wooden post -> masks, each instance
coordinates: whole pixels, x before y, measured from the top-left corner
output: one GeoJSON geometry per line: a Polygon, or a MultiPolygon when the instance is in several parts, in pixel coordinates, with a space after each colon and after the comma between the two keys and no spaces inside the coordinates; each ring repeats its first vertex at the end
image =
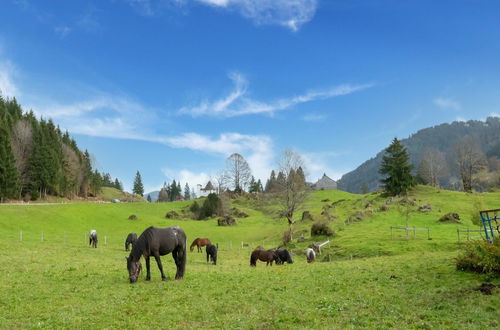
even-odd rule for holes
{"type": "Polygon", "coordinates": [[[22,231],[20,231],[20,241],[22,241],[22,231]]]}
{"type": "Polygon", "coordinates": [[[393,228],[391,225],[390,230],[391,228],[391,240],[393,240],[393,228]]]}
{"type": "Polygon", "coordinates": [[[415,226],[413,227],[414,239],[416,239],[416,231],[415,226]]]}
{"type": "Polygon", "coordinates": [[[460,231],[457,227],[457,240],[459,244],[460,242],[460,231]]]}
{"type": "Polygon", "coordinates": [[[41,234],[41,242],[43,242],[44,236],[42,231],[41,234]]]}
{"type": "Polygon", "coordinates": [[[106,247],[107,243],[107,236],[105,236],[104,239],[104,244],[106,247]]]}
{"type": "Polygon", "coordinates": [[[428,240],[430,240],[430,228],[427,228],[428,234],[428,240]]]}
{"type": "Polygon", "coordinates": [[[407,241],[409,239],[408,228],[409,227],[405,227],[406,237],[407,241]]]}
{"type": "Polygon", "coordinates": [[[470,231],[471,230],[467,229],[467,240],[470,241],[470,231]]]}
{"type": "Polygon", "coordinates": [[[85,233],[84,235],[84,245],[86,245],[87,241],[87,237],[85,233]]]}

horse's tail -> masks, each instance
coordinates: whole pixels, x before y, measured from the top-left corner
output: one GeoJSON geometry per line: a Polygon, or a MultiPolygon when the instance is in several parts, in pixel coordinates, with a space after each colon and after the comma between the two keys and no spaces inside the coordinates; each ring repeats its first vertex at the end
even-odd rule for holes
{"type": "Polygon", "coordinates": [[[177,257],[175,261],[176,262],[177,270],[175,278],[177,280],[182,279],[184,275],[185,271],[187,252],[187,239],[188,238],[184,237],[184,241],[177,247],[177,257]]]}

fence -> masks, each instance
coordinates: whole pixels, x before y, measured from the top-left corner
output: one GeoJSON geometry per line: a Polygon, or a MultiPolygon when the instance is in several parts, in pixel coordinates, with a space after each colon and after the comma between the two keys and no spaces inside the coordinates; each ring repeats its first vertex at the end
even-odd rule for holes
{"type": "Polygon", "coordinates": [[[430,240],[431,240],[430,232],[430,228],[424,227],[426,228],[410,227],[392,226],[390,227],[391,231],[391,239],[394,239],[394,230],[404,230],[406,234],[406,239],[409,239],[409,233],[412,232],[413,232],[413,238],[416,239],[416,232],[419,231],[427,231],[427,239],[430,240]]]}
{"type": "Polygon", "coordinates": [[[482,239],[482,233],[485,231],[478,229],[457,229],[457,240],[459,244],[461,236],[460,233],[467,233],[466,238],[467,236],[467,241],[469,241],[472,239],[482,239]],[[479,233],[479,235],[473,235],[471,238],[471,233],[479,233]]]}

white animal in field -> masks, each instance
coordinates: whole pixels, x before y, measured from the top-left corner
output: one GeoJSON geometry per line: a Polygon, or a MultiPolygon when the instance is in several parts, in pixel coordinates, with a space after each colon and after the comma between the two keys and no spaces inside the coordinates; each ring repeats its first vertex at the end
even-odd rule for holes
{"type": "Polygon", "coordinates": [[[309,263],[311,263],[315,261],[316,254],[314,250],[312,248],[308,248],[306,251],[306,256],[308,264],[309,263]]]}

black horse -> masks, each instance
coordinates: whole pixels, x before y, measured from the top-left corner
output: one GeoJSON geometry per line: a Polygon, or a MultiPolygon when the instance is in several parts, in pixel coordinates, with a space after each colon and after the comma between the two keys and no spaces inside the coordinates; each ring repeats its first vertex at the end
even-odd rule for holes
{"type": "Polygon", "coordinates": [[[177,269],[175,277],[176,280],[183,278],[186,264],[186,234],[182,229],[176,226],[164,228],[158,228],[150,226],[139,237],[133,247],[130,254],[126,259],[130,282],[133,283],[137,281],[142,267],[140,260],[141,256],[145,257],[147,270],[146,279],[148,282],[151,278],[150,271],[150,256],[154,256],[161,274],[162,280],[166,280],[161,261],[160,256],[172,253],[177,269]]]}
{"type": "Polygon", "coordinates": [[[129,251],[129,246],[132,245],[132,248],[135,244],[137,240],[137,234],[135,233],[129,233],[126,239],[125,244],[125,250],[128,251],[129,251]]]}
{"type": "Polygon", "coordinates": [[[216,265],[217,259],[217,248],[216,246],[212,244],[208,244],[206,247],[207,264],[209,262],[209,258],[210,258],[213,264],[216,265]]]}
{"type": "Polygon", "coordinates": [[[278,260],[276,260],[276,264],[280,265],[285,263],[285,262],[290,264],[294,262],[293,261],[290,252],[286,249],[279,249],[275,251],[275,253],[278,257],[278,260]]]}
{"type": "Polygon", "coordinates": [[[89,246],[91,245],[92,247],[97,248],[98,239],[96,230],[91,230],[89,234],[89,246]]]}

